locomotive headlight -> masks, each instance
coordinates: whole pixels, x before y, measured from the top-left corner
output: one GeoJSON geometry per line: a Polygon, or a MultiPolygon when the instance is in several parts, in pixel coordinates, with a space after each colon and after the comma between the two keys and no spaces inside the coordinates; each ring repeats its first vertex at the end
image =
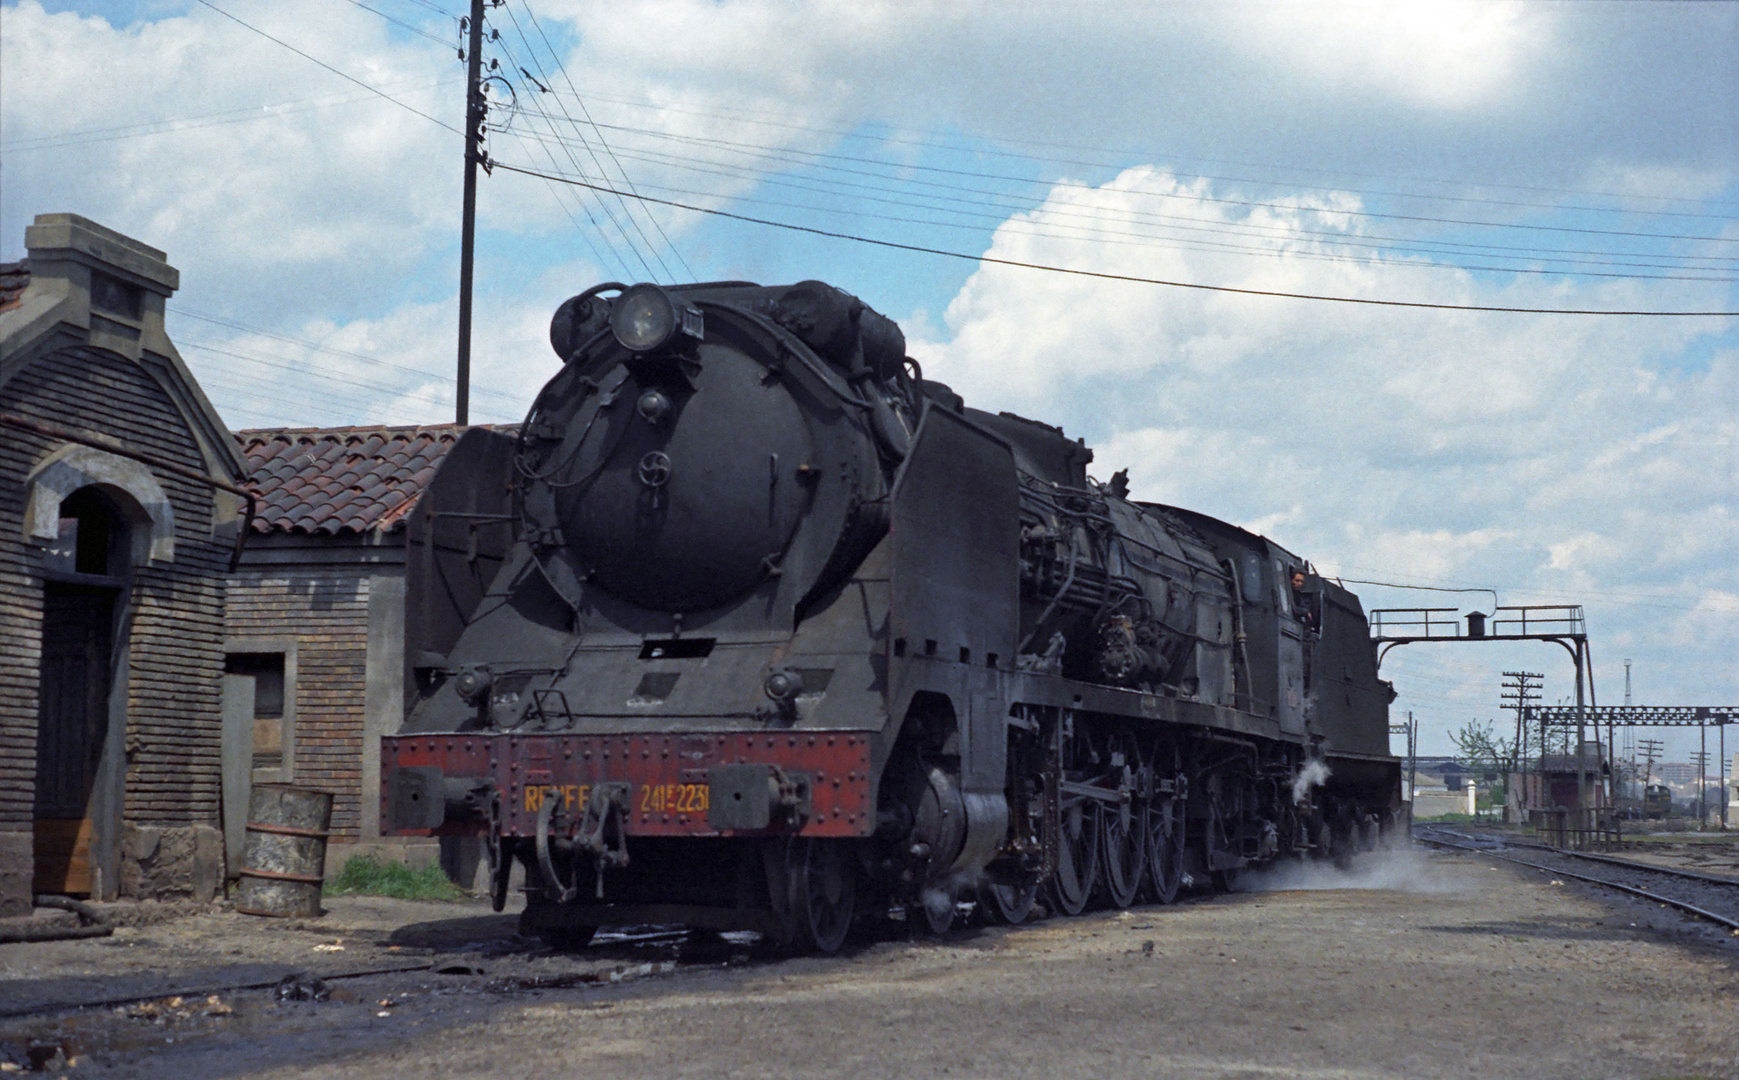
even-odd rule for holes
{"type": "Polygon", "coordinates": [[[488,692],[492,681],[490,673],[485,667],[467,666],[460,673],[455,681],[455,690],[462,699],[469,703],[474,704],[488,692]]]}
{"type": "Polygon", "coordinates": [[[764,680],[764,692],[769,699],[782,706],[793,702],[803,688],[802,677],[794,671],[782,668],[773,670],[764,680]]]}
{"type": "Polygon", "coordinates": [[[668,418],[673,407],[669,397],[659,390],[651,389],[642,394],[637,402],[636,409],[640,416],[648,423],[654,426],[661,426],[668,418]]]}
{"type": "Polygon", "coordinates": [[[638,284],[624,291],[614,303],[610,323],[613,334],[623,347],[637,353],[651,352],[667,345],[679,332],[698,339],[702,334],[702,315],[697,308],[677,302],[667,291],[653,284],[638,284]]]}

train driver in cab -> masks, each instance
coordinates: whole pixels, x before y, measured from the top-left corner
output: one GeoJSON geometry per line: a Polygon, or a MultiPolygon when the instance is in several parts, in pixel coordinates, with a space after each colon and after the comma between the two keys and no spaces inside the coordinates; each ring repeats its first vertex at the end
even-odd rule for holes
{"type": "Polygon", "coordinates": [[[1307,577],[1303,568],[1294,568],[1290,577],[1294,613],[1307,630],[1314,634],[1320,632],[1320,595],[1316,590],[1307,590],[1307,577]]]}

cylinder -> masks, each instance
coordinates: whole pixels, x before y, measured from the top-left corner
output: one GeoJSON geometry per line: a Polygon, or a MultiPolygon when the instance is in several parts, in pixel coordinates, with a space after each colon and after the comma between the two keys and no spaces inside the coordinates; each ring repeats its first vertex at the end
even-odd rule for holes
{"type": "Polygon", "coordinates": [[[256,785],[252,792],[235,910],[249,914],[278,917],[320,917],[325,857],[333,798],[332,794],[286,785],[256,785]]]}

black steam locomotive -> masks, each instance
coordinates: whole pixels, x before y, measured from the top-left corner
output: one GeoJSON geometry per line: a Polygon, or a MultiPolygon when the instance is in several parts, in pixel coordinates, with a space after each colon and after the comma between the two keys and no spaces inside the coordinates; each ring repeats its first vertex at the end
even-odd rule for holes
{"type": "Polygon", "coordinates": [[[1045,423],[972,409],[908,358],[899,327],[849,294],[815,281],[779,288],[734,282],[679,287],[598,285],[561,305],[550,338],[563,364],[516,430],[470,430],[447,457],[410,522],[406,670],[413,701],[401,733],[382,740],[383,817],[397,833],[483,836],[499,911],[515,861],[526,868],[525,928],[566,943],[584,942],[599,925],[654,921],[761,930],[805,948],[837,950],[857,920],[901,909],[941,933],[969,898],[993,919],[1021,922],[1040,896],[1062,913],[1223,886],[1241,869],[1290,855],[1336,856],[1373,841],[1399,808],[1399,762],[1388,753],[1387,703],[1358,599],[1267,539],[1189,510],[1128,501],[1124,472],[1101,485],[1085,473],[1092,451],[1045,423]]]}

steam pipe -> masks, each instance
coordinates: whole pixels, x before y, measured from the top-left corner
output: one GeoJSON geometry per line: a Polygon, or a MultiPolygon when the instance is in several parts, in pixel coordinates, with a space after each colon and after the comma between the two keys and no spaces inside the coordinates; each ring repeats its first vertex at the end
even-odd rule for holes
{"type": "Polygon", "coordinates": [[[1053,597],[1041,614],[1026,638],[1017,649],[1017,654],[1025,651],[1039,632],[1043,624],[1053,613],[1073,582],[1077,565],[1077,547],[1075,537],[1076,530],[1071,530],[1069,551],[1070,557],[1067,573],[1060,589],[1053,597]]]}
{"type": "Polygon", "coordinates": [[[1254,712],[1253,684],[1246,650],[1247,636],[1244,618],[1244,600],[1239,573],[1235,560],[1226,560],[1224,564],[1231,574],[1233,590],[1233,611],[1235,626],[1235,642],[1239,661],[1244,673],[1246,688],[1245,702],[1247,709],[1254,712]]]}

